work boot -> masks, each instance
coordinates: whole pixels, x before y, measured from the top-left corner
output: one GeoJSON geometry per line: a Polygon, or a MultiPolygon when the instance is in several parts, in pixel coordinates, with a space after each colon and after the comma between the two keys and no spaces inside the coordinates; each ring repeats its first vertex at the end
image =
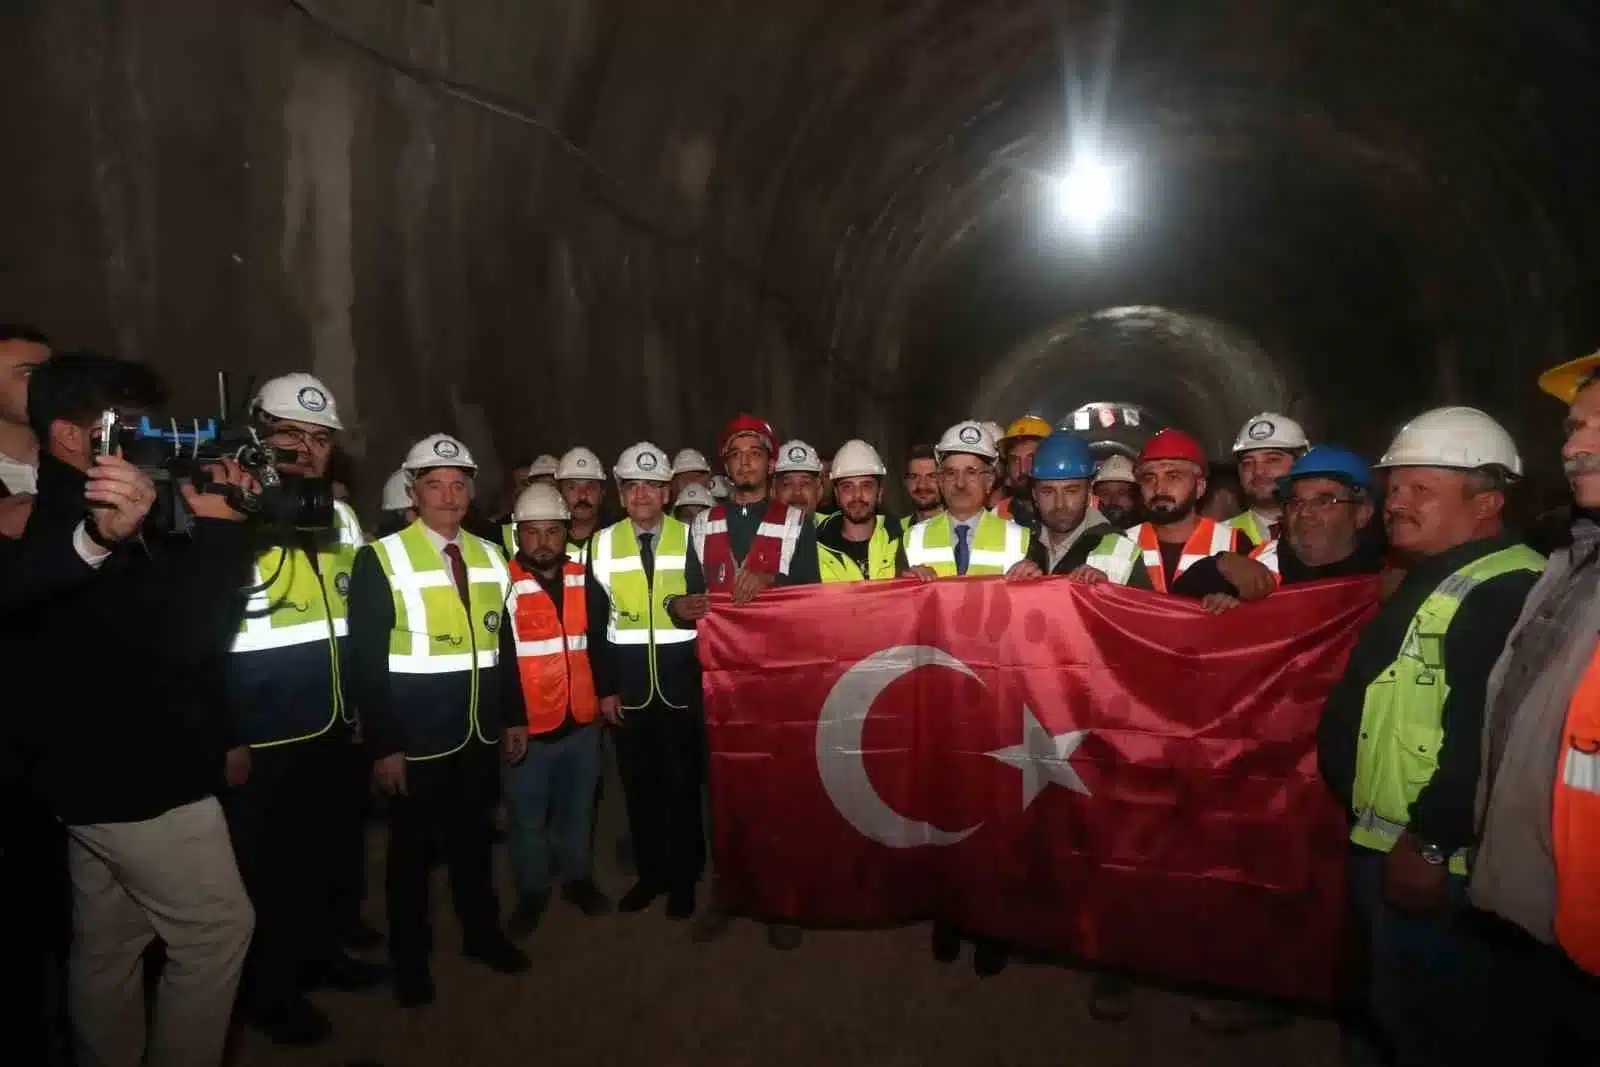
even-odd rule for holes
{"type": "Polygon", "coordinates": [[[694,915],[696,906],[696,896],[695,889],[692,885],[687,887],[674,890],[669,894],[666,910],[667,918],[674,921],[683,921],[691,919],[694,915]]]}
{"type": "Polygon", "coordinates": [[[695,943],[708,943],[717,939],[727,928],[731,921],[730,913],[714,898],[690,926],[690,940],[695,943]]]}
{"type": "Polygon", "coordinates": [[[935,921],[932,926],[931,943],[933,957],[938,961],[944,963],[954,962],[960,956],[962,944],[961,938],[953,928],[941,922],[935,921]]]}
{"type": "Polygon", "coordinates": [[[332,1034],[332,1025],[327,1016],[303,996],[295,996],[256,1013],[250,1023],[275,1044],[294,1047],[306,1047],[322,1043],[332,1034]]]}
{"type": "Polygon", "coordinates": [[[998,975],[1006,968],[1009,960],[1009,946],[1003,941],[990,938],[979,938],[974,941],[973,970],[978,977],[986,978],[998,975]]]}
{"type": "Polygon", "coordinates": [[[1195,1025],[1217,1036],[1231,1037],[1286,1025],[1293,1020],[1290,1013],[1277,1004],[1263,1000],[1219,998],[1203,1000],[1192,1009],[1191,1018],[1195,1025]]]}
{"type": "Polygon", "coordinates": [[[782,951],[791,951],[799,947],[803,937],[801,929],[795,925],[783,923],[768,923],[766,929],[766,939],[770,947],[782,951]]]}
{"type": "Polygon", "coordinates": [[[398,1005],[404,1008],[418,1008],[433,1003],[436,997],[436,990],[428,967],[424,965],[397,966],[394,973],[393,984],[394,997],[398,1005]]]}
{"type": "Polygon", "coordinates": [[[603,916],[612,912],[613,906],[611,899],[601,892],[589,878],[572,880],[562,887],[562,897],[586,916],[591,918],[603,916]]]}
{"type": "Polygon", "coordinates": [[[548,906],[549,898],[549,890],[542,890],[522,897],[507,924],[507,935],[514,939],[521,939],[529,936],[537,930],[548,906]]]}
{"type": "Polygon", "coordinates": [[[377,987],[388,981],[390,974],[388,966],[377,962],[357,959],[339,952],[322,962],[312,965],[305,974],[304,986],[308,989],[330,989],[342,992],[357,992],[377,987]]]}
{"type": "Polygon", "coordinates": [[[531,961],[526,954],[503,935],[497,931],[491,935],[469,943],[463,948],[463,954],[500,974],[511,975],[523,973],[531,967],[531,961]]]}
{"type": "Polygon", "coordinates": [[[659,890],[640,880],[624,893],[617,905],[618,910],[623,913],[637,913],[649,908],[661,894],[659,890]]]}
{"type": "Polygon", "coordinates": [[[1103,1022],[1119,1022],[1128,1018],[1131,1013],[1131,983],[1119,975],[1102,973],[1095,977],[1092,985],[1088,1011],[1091,1018],[1103,1022]]]}

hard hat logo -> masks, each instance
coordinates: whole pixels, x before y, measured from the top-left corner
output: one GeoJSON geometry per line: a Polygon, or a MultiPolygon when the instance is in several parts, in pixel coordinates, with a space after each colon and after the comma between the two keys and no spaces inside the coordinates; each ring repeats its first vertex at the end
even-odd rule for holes
{"type": "Polygon", "coordinates": [[[497,631],[500,621],[500,616],[498,612],[491,610],[486,613],[483,620],[485,628],[488,632],[493,633],[497,631]]]}
{"type": "Polygon", "coordinates": [[[978,428],[974,426],[966,426],[959,431],[958,438],[962,443],[970,445],[976,445],[982,440],[982,431],[978,428]]]}
{"type": "Polygon", "coordinates": [[[637,465],[640,470],[647,471],[654,471],[657,467],[657,461],[656,457],[648,452],[643,452],[637,458],[637,465]]]}
{"type": "Polygon", "coordinates": [[[1262,420],[1254,423],[1248,428],[1247,435],[1251,440],[1261,441],[1272,437],[1276,431],[1276,426],[1270,421],[1262,420]]]}
{"type": "Polygon", "coordinates": [[[308,412],[320,413],[326,410],[328,406],[328,400],[326,394],[319,388],[308,386],[299,390],[297,394],[297,404],[308,412]]]}
{"type": "Polygon", "coordinates": [[[574,462],[574,465],[579,468],[587,468],[588,464],[587,458],[579,456],[574,462]]]}
{"type": "Polygon", "coordinates": [[[789,448],[788,457],[794,463],[804,462],[807,458],[806,451],[803,447],[797,446],[789,448]]]}
{"type": "Polygon", "coordinates": [[[448,440],[440,440],[435,443],[433,449],[435,456],[444,459],[454,459],[460,456],[460,448],[455,442],[448,440]]]}

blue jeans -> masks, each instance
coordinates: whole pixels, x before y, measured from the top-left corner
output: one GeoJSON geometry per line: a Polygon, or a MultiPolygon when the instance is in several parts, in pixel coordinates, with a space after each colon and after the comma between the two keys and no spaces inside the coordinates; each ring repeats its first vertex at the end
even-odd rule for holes
{"type": "Polygon", "coordinates": [[[1412,917],[1392,908],[1383,893],[1384,854],[1360,847],[1351,848],[1350,874],[1355,911],[1369,945],[1367,1002],[1373,1021],[1391,1047],[1395,1067],[1448,1067],[1473,1061],[1473,1036],[1488,974],[1488,952],[1477,936],[1462,927],[1467,910],[1465,877],[1449,876],[1449,905],[1436,917],[1412,917]]]}
{"type": "Polygon", "coordinates": [[[524,762],[505,770],[503,794],[508,816],[508,845],[520,897],[527,898],[550,888],[552,852],[562,882],[589,879],[592,872],[591,829],[599,771],[600,727],[590,722],[557,741],[546,743],[530,737],[524,762]]]}

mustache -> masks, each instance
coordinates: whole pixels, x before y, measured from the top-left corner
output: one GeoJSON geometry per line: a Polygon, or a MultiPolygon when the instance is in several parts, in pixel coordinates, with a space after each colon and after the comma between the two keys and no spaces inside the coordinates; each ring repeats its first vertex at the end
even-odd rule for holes
{"type": "Polygon", "coordinates": [[[570,505],[570,510],[576,511],[581,510],[593,510],[595,504],[585,499],[577,501],[570,505]]]}
{"type": "Polygon", "coordinates": [[[1573,476],[1600,473],[1600,454],[1584,453],[1563,461],[1563,473],[1569,477],[1573,476]]]}
{"type": "Polygon", "coordinates": [[[1149,506],[1155,506],[1159,504],[1164,504],[1170,506],[1176,506],[1178,502],[1175,498],[1164,495],[1159,495],[1151,498],[1149,502],[1149,506]]]}

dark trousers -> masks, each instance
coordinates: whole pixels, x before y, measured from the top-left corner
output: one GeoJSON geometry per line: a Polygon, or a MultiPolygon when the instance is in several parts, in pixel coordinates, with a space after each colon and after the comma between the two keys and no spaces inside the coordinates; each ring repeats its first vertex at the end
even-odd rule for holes
{"type": "Polygon", "coordinates": [[[348,743],[340,760],[339,786],[347,799],[338,805],[334,817],[343,820],[343,825],[337,828],[331,870],[333,919],[341,936],[362,923],[362,909],[367,896],[366,850],[366,827],[371,808],[371,761],[361,744],[348,743]]]}
{"type": "Polygon", "coordinates": [[[9,776],[0,781],[0,894],[6,902],[0,910],[0,958],[4,959],[10,987],[0,1010],[0,1032],[7,1034],[7,1062],[47,1065],[64,1062],[66,1026],[63,995],[66,957],[71,938],[71,897],[67,871],[66,833],[61,824],[21,780],[9,776]]]}
{"type": "Polygon", "coordinates": [[[676,709],[656,701],[644,707],[626,711],[615,736],[637,869],[640,881],[663,892],[693,890],[705,865],[705,845],[702,829],[701,784],[703,779],[702,728],[699,709],[676,709]]]}
{"type": "Polygon", "coordinates": [[[1350,872],[1354,910],[1368,944],[1367,1007],[1392,1056],[1393,1067],[1452,1067],[1477,1061],[1474,1052],[1475,1031],[1488,973],[1488,950],[1470,926],[1465,901],[1465,877],[1450,876],[1448,907],[1438,916],[1414,917],[1400,912],[1387,902],[1383,889],[1384,854],[1358,847],[1351,850],[1350,872]]]}
{"type": "Polygon", "coordinates": [[[256,911],[256,927],[243,986],[243,998],[256,1009],[271,1010],[298,996],[301,969],[330,959],[339,948],[331,895],[340,830],[348,824],[352,800],[344,780],[349,741],[341,728],[310,740],[252,749],[250,774],[244,785],[224,795],[224,808],[240,873],[256,911]]]}
{"type": "Polygon", "coordinates": [[[1480,913],[1481,927],[1493,953],[1488,992],[1482,1014],[1481,1063],[1513,1063],[1521,1067],[1591,1067],[1600,1063],[1600,1042],[1595,1035],[1600,1017],[1600,979],[1581,970],[1557,947],[1539,942],[1519,927],[1495,916],[1480,913]]]}
{"type": "Polygon", "coordinates": [[[392,959],[398,971],[425,971],[432,948],[429,896],[430,855],[435,838],[443,848],[454,905],[466,947],[500,937],[498,907],[492,883],[492,848],[490,814],[498,793],[499,748],[473,741],[451,756],[406,762],[406,793],[392,798],[389,821],[390,834],[386,865],[386,890],[392,959]]]}

